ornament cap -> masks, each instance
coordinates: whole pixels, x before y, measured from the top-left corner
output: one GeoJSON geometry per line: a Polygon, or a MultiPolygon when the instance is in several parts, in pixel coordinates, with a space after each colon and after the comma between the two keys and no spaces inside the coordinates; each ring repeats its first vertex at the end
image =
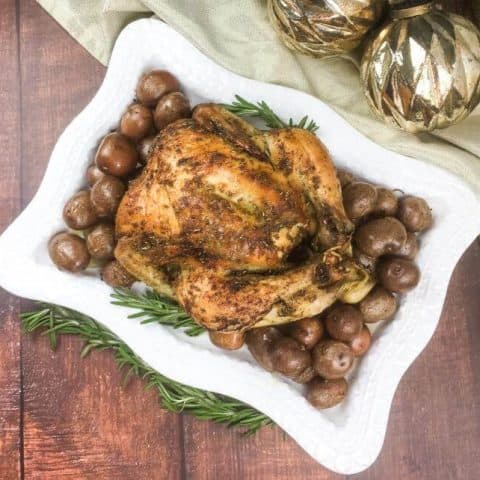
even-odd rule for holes
{"type": "MultiPolygon", "coordinates": [[[[480,31],[470,22],[463,17],[433,8],[432,12],[404,20],[392,19],[384,25],[376,37],[371,37],[366,46],[361,65],[361,73],[364,92],[372,110],[387,123],[398,126],[404,130],[413,133],[444,128],[459,122],[468,116],[480,103],[480,59],[476,52],[480,52],[480,31]]],[[[408,7],[412,8],[410,1],[408,7]]]]}
{"type": "Polygon", "coordinates": [[[391,17],[394,19],[403,19],[425,14],[431,11],[433,7],[433,1],[429,0],[388,0],[391,7],[391,17]]]}

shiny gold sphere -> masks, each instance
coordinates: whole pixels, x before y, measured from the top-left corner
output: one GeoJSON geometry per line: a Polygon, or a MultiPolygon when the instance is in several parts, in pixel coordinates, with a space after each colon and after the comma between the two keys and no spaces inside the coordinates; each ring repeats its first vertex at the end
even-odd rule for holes
{"type": "Polygon", "coordinates": [[[370,29],[378,22],[385,4],[384,0],[268,0],[268,6],[269,14],[272,24],[285,45],[295,51],[317,57],[326,57],[345,53],[357,47],[370,29]]]}
{"type": "Polygon", "coordinates": [[[464,119],[476,106],[480,100],[480,33],[473,23],[461,16],[433,9],[428,13],[391,21],[383,27],[375,37],[367,44],[362,61],[361,74],[364,92],[373,111],[387,122],[413,133],[447,127],[464,119]]]}

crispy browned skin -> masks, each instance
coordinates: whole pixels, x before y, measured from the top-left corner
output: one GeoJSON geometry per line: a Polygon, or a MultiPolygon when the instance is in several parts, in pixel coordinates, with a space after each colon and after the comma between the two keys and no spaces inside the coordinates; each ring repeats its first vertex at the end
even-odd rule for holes
{"type": "Polygon", "coordinates": [[[293,187],[303,192],[314,206],[317,220],[317,230],[315,240],[316,248],[322,249],[336,246],[349,241],[353,226],[345,214],[340,186],[336,175],[336,171],[327,150],[317,137],[304,129],[293,128],[289,129],[279,129],[266,132],[265,137],[270,155],[270,161],[278,171],[282,172],[293,187]]]}
{"type": "Polygon", "coordinates": [[[264,324],[281,323],[319,313],[344,292],[347,284],[365,283],[365,274],[344,252],[348,251],[351,226],[344,213],[340,189],[334,168],[326,150],[314,135],[301,129],[285,129],[262,132],[216,105],[206,104],[195,108],[193,119],[177,121],[166,128],[158,135],[143,174],[130,186],[118,210],[116,222],[118,241],[116,257],[132,274],[160,292],[174,297],[196,321],[210,329],[219,330],[244,329],[264,324]],[[292,251],[305,244],[309,245],[307,259],[300,265],[292,265],[292,251]]]}

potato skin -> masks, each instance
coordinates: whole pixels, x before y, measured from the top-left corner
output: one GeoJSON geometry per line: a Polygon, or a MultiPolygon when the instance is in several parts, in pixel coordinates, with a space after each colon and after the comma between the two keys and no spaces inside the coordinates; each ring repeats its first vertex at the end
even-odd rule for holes
{"type": "Polygon", "coordinates": [[[358,309],[351,305],[343,304],[337,304],[332,307],[325,317],[325,325],[326,329],[332,338],[343,341],[349,341],[360,333],[363,323],[362,315],[358,309]]]}
{"type": "Polygon", "coordinates": [[[86,269],[90,261],[90,257],[84,240],[76,235],[66,232],[60,232],[53,236],[48,243],[49,256],[53,262],[59,269],[75,273],[86,269]]]}
{"type": "Polygon", "coordinates": [[[412,232],[421,232],[431,227],[433,222],[432,212],[426,201],[422,198],[409,195],[401,198],[399,202],[398,214],[397,215],[400,221],[405,225],[406,229],[412,232]]]}
{"type": "Polygon", "coordinates": [[[356,357],[363,356],[367,352],[370,347],[371,341],[371,334],[369,329],[365,324],[359,334],[349,341],[348,344],[352,351],[356,357]]]}
{"type": "Polygon", "coordinates": [[[126,190],[124,183],[116,177],[110,175],[106,175],[98,181],[91,189],[90,197],[98,216],[104,218],[108,217],[112,218],[115,214],[122,198],[126,190]]]}
{"type": "Polygon", "coordinates": [[[139,156],[139,162],[143,165],[145,165],[147,161],[149,153],[155,139],[155,136],[150,136],[143,138],[137,145],[137,149],[139,156]]]}
{"type": "Polygon", "coordinates": [[[290,377],[291,379],[297,383],[301,384],[305,384],[309,382],[315,378],[317,374],[316,373],[315,369],[310,365],[303,371],[298,375],[290,377]]]}
{"type": "Polygon", "coordinates": [[[400,257],[405,258],[410,260],[414,260],[418,253],[419,249],[419,244],[418,239],[415,233],[411,232],[407,232],[407,237],[404,245],[394,252],[394,255],[400,257]]]}
{"type": "Polygon", "coordinates": [[[417,266],[412,261],[402,258],[391,257],[391,258],[382,259],[377,266],[377,277],[379,282],[388,290],[395,293],[405,293],[414,288],[418,283],[420,279],[420,272],[417,266]]]}
{"type": "Polygon", "coordinates": [[[272,353],[272,348],[275,342],[282,337],[281,332],[275,327],[263,327],[259,328],[254,328],[248,331],[245,339],[248,349],[257,362],[266,370],[272,372],[274,369],[274,365],[272,353]]]}
{"type": "Polygon", "coordinates": [[[348,389],[348,384],[344,378],[334,379],[329,380],[317,377],[308,384],[307,391],[307,399],[315,408],[322,409],[330,408],[340,403],[346,396],[348,389]]]}
{"type": "Polygon", "coordinates": [[[102,269],[101,276],[102,280],[109,285],[115,288],[128,288],[132,286],[136,279],[128,272],[125,269],[117,260],[112,260],[102,269]]]}
{"type": "Polygon", "coordinates": [[[355,181],[355,178],[352,173],[344,169],[337,169],[337,177],[340,183],[342,189],[343,189],[347,186],[355,181]]]}
{"type": "Polygon", "coordinates": [[[218,347],[227,350],[235,350],[240,349],[244,345],[245,339],[245,334],[242,332],[227,332],[209,331],[209,337],[211,342],[218,347]]]}
{"type": "Polygon", "coordinates": [[[149,134],[153,132],[153,114],[151,110],[142,104],[135,103],[129,106],[126,112],[122,115],[120,123],[120,133],[128,137],[137,142],[149,134]]]}
{"type": "Polygon", "coordinates": [[[99,180],[104,176],[105,176],[105,173],[100,170],[95,164],[93,164],[88,167],[86,174],[87,180],[88,185],[91,187],[99,180]]]}
{"type": "Polygon", "coordinates": [[[87,248],[91,256],[100,260],[110,260],[114,258],[115,240],[115,236],[114,225],[107,223],[101,223],[93,228],[88,234],[86,240],[87,248]]]}
{"type": "Polygon", "coordinates": [[[377,200],[377,190],[373,185],[363,182],[353,182],[346,186],[343,192],[343,201],[346,214],[353,222],[356,222],[373,211],[377,200]]]}
{"type": "Polygon", "coordinates": [[[392,190],[385,188],[381,187],[377,187],[377,199],[373,210],[373,214],[377,216],[395,216],[398,209],[398,198],[392,190]]]}
{"type": "Polygon", "coordinates": [[[272,349],[273,366],[274,370],[288,377],[293,378],[300,376],[307,368],[311,366],[311,354],[301,347],[299,343],[292,338],[288,337],[283,337],[274,342],[272,349]]]}
{"type": "Polygon", "coordinates": [[[144,105],[150,107],[154,107],[158,102],[161,97],[171,92],[178,91],[180,90],[180,85],[177,79],[169,72],[165,70],[153,70],[142,75],[136,87],[136,98],[144,105]]]}
{"type": "Polygon", "coordinates": [[[324,335],[324,326],[321,320],[314,318],[305,318],[288,324],[286,328],[288,335],[293,338],[308,350],[312,349],[324,335]]]}
{"type": "Polygon", "coordinates": [[[405,228],[399,220],[393,217],[386,217],[372,220],[360,226],[356,231],[354,235],[354,241],[356,245],[362,252],[371,257],[376,258],[380,256],[393,253],[402,248],[406,241],[407,237],[407,233],[405,228]]]}
{"type": "Polygon", "coordinates": [[[356,261],[359,264],[366,269],[369,273],[374,273],[378,259],[370,256],[361,251],[356,245],[353,245],[353,257],[356,261]]]}
{"type": "Polygon", "coordinates": [[[322,340],[317,344],[313,350],[313,367],[320,376],[327,379],[337,379],[346,375],[353,365],[354,355],[349,346],[342,342],[328,339],[326,340],[322,340]]]}
{"type": "Polygon", "coordinates": [[[118,177],[128,177],[135,170],[138,160],[138,154],[135,146],[129,138],[120,133],[112,132],[104,137],[98,148],[95,158],[95,163],[100,170],[106,174],[118,177]]]}
{"type": "Polygon", "coordinates": [[[375,323],[379,321],[387,320],[393,317],[398,307],[398,302],[395,296],[390,292],[381,286],[377,285],[358,305],[359,309],[362,314],[365,323],[375,323]]]}
{"type": "Polygon", "coordinates": [[[154,117],[155,127],[160,130],[175,121],[183,118],[187,118],[191,116],[191,111],[189,101],[182,92],[172,92],[161,98],[156,107],[154,113],[154,117]]]}
{"type": "Polygon", "coordinates": [[[63,210],[63,218],[66,224],[71,228],[75,230],[82,230],[91,227],[98,221],[98,217],[90,196],[90,192],[86,190],[81,190],[72,196],[66,203],[63,210]]]}

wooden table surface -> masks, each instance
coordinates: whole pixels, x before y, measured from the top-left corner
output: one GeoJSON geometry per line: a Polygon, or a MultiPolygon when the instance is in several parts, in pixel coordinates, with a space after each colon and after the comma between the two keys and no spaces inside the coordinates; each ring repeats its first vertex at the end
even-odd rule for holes
{"type": "MultiPolygon", "coordinates": [[[[0,290],[0,479],[146,479],[333,479],[342,478],[318,465],[277,427],[266,428],[252,438],[242,437],[237,431],[162,411],[153,392],[146,392],[141,381],[133,380],[125,387],[109,352],[94,353],[85,360],[79,358],[81,343],[77,338],[63,338],[57,352],[52,353],[45,338],[33,338],[20,332],[18,314],[30,305],[0,290]]],[[[480,476],[480,249],[478,240],[466,252],[454,272],[439,327],[427,348],[405,375],[394,398],[384,447],[376,463],[368,470],[354,477],[361,479],[448,479],[473,480],[480,476]]],[[[73,117],[86,105],[101,83],[105,69],[80,46],[33,1],[0,0],[0,173],[0,232],[4,229],[31,199],[41,180],[52,148],[58,136],[73,117]]],[[[465,1],[448,2],[457,8],[465,1]]]]}

